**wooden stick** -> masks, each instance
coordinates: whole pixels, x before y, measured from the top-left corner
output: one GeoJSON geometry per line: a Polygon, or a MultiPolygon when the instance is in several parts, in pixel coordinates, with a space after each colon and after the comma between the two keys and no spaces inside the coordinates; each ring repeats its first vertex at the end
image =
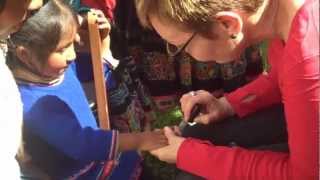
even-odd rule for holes
{"type": "Polygon", "coordinates": [[[88,12],[88,20],[89,34],[91,53],[93,68],[94,75],[95,89],[97,105],[100,128],[107,130],[111,129],[110,128],[109,114],[107,96],[107,92],[104,74],[103,62],[102,61],[101,43],[101,39],[99,30],[98,26],[96,22],[97,17],[92,12],[88,12]]]}

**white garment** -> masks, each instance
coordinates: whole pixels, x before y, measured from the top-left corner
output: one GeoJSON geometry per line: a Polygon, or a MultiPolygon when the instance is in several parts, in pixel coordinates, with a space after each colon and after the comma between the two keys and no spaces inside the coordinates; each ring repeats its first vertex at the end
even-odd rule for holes
{"type": "Polygon", "coordinates": [[[21,139],[22,121],[22,104],[20,95],[12,74],[5,63],[5,60],[3,50],[0,49],[0,117],[1,121],[0,126],[0,140],[1,144],[0,151],[0,167],[1,171],[0,175],[0,179],[6,179],[11,180],[20,179],[20,173],[19,166],[15,158],[21,139]]]}

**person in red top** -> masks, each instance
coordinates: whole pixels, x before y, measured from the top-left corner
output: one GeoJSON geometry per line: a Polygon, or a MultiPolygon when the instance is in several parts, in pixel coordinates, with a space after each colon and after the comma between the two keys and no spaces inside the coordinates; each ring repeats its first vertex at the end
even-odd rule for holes
{"type": "Polygon", "coordinates": [[[81,0],[81,4],[89,7],[98,9],[102,10],[108,19],[113,20],[114,16],[114,10],[116,6],[116,0],[81,0]]]}
{"type": "Polygon", "coordinates": [[[180,101],[185,120],[189,118],[191,110],[195,104],[200,104],[202,114],[194,118],[196,122],[204,124],[215,123],[235,114],[242,117],[277,103],[282,102],[284,106],[288,135],[289,153],[249,150],[237,147],[231,147],[217,146],[208,142],[191,138],[183,138],[170,128],[166,127],[165,132],[170,145],[150,152],[161,160],[171,163],[175,163],[179,169],[207,179],[226,180],[248,179],[261,180],[319,180],[319,138],[320,82],[319,45],[319,2],[315,0],[243,0],[239,1],[227,0],[182,0],[178,1],[168,0],[136,0],[137,13],[142,24],[156,30],[162,38],[172,44],[171,51],[185,51],[197,59],[208,61],[214,59],[223,64],[230,59],[235,59],[247,46],[266,39],[270,40],[268,58],[271,68],[251,83],[219,99],[214,98],[211,94],[205,91],[198,91],[183,95],[180,101]]]}

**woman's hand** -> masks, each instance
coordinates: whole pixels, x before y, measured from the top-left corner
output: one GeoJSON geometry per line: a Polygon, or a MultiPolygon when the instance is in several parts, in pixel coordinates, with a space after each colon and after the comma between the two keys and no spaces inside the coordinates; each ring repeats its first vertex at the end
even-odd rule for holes
{"type": "Polygon", "coordinates": [[[120,133],[119,136],[119,150],[122,151],[134,150],[147,151],[153,150],[167,145],[168,141],[164,134],[163,130],[157,130],[153,131],[148,131],[137,133],[120,133]]]}
{"type": "Polygon", "coordinates": [[[231,106],[224,96],[218,99],[208,92],[203,90],[199,90],[197,91],[193,91],[183,95],[180,100],[181,106],[182,111],[184,115],[184,120],[186,121],[189,119],[191,110],[196,104],[200,105],[200,113],[194,120],[194,122],[205,124],[216,122],[225,118],[233,115],[235,113],[234,112],[231,106]]]}
{"type": "Polygon", "coordinates": [[[164,146],[168,145],[168,141],[164,134],[163,130],[156,130],[154,131],[146,131],[138,134],[138,138],[139,142],[138,143],[138,149],[142,151],[148,151],[160,148],[164,146]]]}
{"type": "Polygon", "coordinates": [[[181,145],[185,139],[179,136],[176,131],[178,131],[177,128],[178,127],[175,127],[175,131],[172,129],[168,127],[165,127],[164,130],[165,135],[168,140],[169,144],[169,145],[166,146],[161,148],[150,151],[150,153],[158,158],[159,160],[164,161],[168,163],[176,163],[178,152],[179,149],[181,145]]]}

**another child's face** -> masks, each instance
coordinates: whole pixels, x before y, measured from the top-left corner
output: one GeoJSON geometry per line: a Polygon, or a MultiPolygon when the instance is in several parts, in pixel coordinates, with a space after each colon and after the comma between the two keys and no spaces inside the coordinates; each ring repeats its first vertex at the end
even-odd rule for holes
{"type": "Polygon", "coordinates": [[[6,2],[4,8],[0,14],[0,39],[4,39],[8,37],[8,35],[17,31],[21,26],[23,22],[26,18],[28,14],[28,12],[34,10],[39,9],[42,5],[42,0],[6,0],[6,2]]]}
{"type": "Polygon", "coordinates": [[[75,60],[76,56],[76,54],[74,48],[74,42],[76,35],[76,28],[73,28],[70,33],[64,33],[55,51],[50,54],[47,60],[47,63],[42,67],[41,74],[47,77],[57,78],[58,77],[64,73],[70,63],[75,60]]]}

